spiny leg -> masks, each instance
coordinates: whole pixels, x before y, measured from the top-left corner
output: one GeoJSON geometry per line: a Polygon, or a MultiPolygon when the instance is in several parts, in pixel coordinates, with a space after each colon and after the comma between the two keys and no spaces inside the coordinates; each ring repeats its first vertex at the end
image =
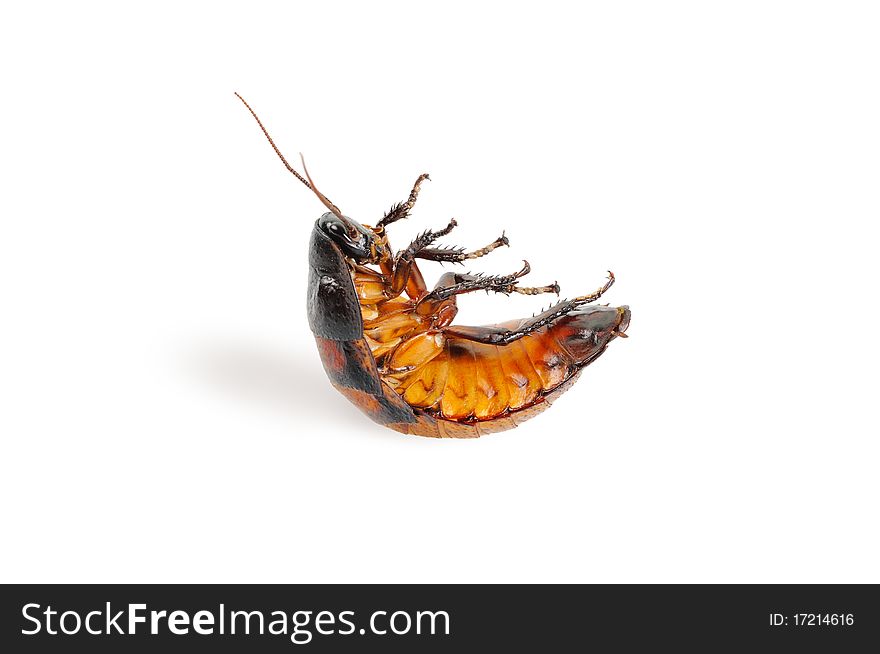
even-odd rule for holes
{"type": "Polygon", "coordinates": [[[514,286],[511,290],[513,292],[525,295],[535,295],[547,293],[553,293],[559,296],[560,288],[557,282],[552,283],[554,284],[538,287],[524,287],[514,286]]]}
{"type": "Polygon", "coordinates": [[[438,239],[448,234],[457,224],[453,217],[445,228],[437,231],[426,230],[418,236],[402,251],[395,256],[391,272],[390,297],[397,297],[406,287],[409,280],[411,270],[414,264],[414,259],[418,253],[438,239]]]}
{"type": "Polygon", "coordinates": [[[462,263],[467,260],[474,259],[484,256],[502,246],[509,246],[509,240],[502,232],[502,235],[491,243],[484,247],[467,253],[463,248],[456,247],[444,248],[424,248],[417,252],[414,256],[422,259],[444,263],[462,263]]]}
{"type": "Polygon", "coordinates": [[[607,282],[599,289],[593,293],[588,295],[575,297],[572,301],[577,306],[593,302],[601,298],[601,296],[615,283],[615,277],[612,271],[608,271],[609,276],[607,282]]]}
{"type": "Polygon", "coordinates": [[[529,295],[534,295],[542,293],[559,293],[559,286],[555,282],[551,285],[540,287],[519,287],[517,280],[521,278],[530,272],[530,266],[527,261],[523,261],[524,265],[520,271],[506,275],[481,275],[448,273],[441,278],[434,290],[419,301],[419,305],[426,301],[442,301],[457,295],[482,290],[506,294],[514,292],[529,295]]]}
{"type": "Polygon", "coordinates": [[[602,287],[592,294],[577,297],[570,300],[565,300],[551,307],[545,311],[523,322],[518,329],[512,330],[501,327],[472,327],[468,326],[454,327],[445,327],[444,334],[481,343],[496,345],[506,345],[540,329],[552,323],[581,306],[598,300],[613,284],[615,280],[614,274],[609,271],[609,279],[602,287]]]}
{"type": "Polygon", "coordinates": [[[414,184],[408,199],[404,202],[394,205],[378,223],[376,228],[382,228],[399,220],[407,218],[410,211],[416,202],[420,189],[421,184],[426,180],[430,180],[429,175],[426,173],[419,176],[414,184]]]}
{"type": "Polygon", "coordinates": [[[446,227],[436,231],[430,230],[426,230],[416,237],[398,257],[405,253],[413,257],[417,255],[424,250],[438,239],[449,234],[457,225],[457,222],[453,217],[446,227]]]}

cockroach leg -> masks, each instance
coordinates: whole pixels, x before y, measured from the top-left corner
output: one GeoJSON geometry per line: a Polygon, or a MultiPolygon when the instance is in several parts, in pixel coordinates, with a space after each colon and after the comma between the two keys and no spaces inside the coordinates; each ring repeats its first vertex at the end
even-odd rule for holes
{"type": "Polygon", "coordinates": [[[414,184],[408,199],[404,202],[394,205],[376,225],[380,229],[399,220],[407,218],[417,199],[421,185],[426,180],[430,180],[429,175],[426,173],[419,176],[414,184]]]}
{"type": "Polygon", "coordinates": [[[414,262],[414,258],[425,248],[441,237],[447,235],[458,224],[453,217],[445,228],[437,231],[426,230],[412,241],[404,250],[397,254],[394,260],[389,291],[391,297],[397,297],[406,288],[414,262]]]}
{"type": "Polygon", "coordinates": [[[542,293],[553,292],[558,294],[559,288],[557,284],[540,287],[526,288],[517,286],[517,280],[530,272],[530,266],[525,260],[523,267],[520,271],[507,275],[481,275],[448,273],[442,276],[434,290],[419,300],[418,305],[427,302],[439,302],[457,295],[481,290],[507,294],[514,292],[530,295],[542,293]]]}
{"type": "Polygon", "coordinates": [[[512,288],[513,292],[526,295],[535,295],[547,293],[553,293],[559,296],[560,288],[557,282],[554,283],[546,286],[538,287],[522,287],[516,286],[512,288]]]}
{"type": "Polygon", "coordinates": [[[475,259],[486,255],[498,248],[502,246],[509,246],[509,240],[503,232],[500,237],[488,245],[470,253],[465,253],[464,259],[475,259]]]}
{"type": "Polygon", "coordinates": [[[453,302],[442,306],[435,314],[432,326],[433,329],[442,329],[448,327],[452,322],[457,314],[458,308],[453,302]]]}
{"type": "Polygon", "coordinates": [[[491,345],[507,345],[536,331],[572,311],[576,306],[572,301],[565,301],[526,321],[516,331],[499,327],[454,326],[448,327],[443,331],[445,335],[491,345]]]}
{"type": "Polygon", "coordinates": [[[523,322],[518,329],[512,330],[499,327],[487,327],[451,326],[444,329],[444,334],[481,343],[497,345],[506,345],[555,322],[557,320],[583,305],[595,301],[612,286],[615,280],[613,273],[609,272],[609,278],[604,286],[592,294],[562,301],[543,312],[523,322]]]}
{"type": "Polygon", "coordinates": [[[422,259],[444,263],[462,263],[466,260],[475,259],[486,255],[501,246],[509,246],[509,239],[503,234],[489,245],[471,252],[467,252],[462,248],[453,247],[447,248],[425,248],[419,251],[415,256],[422,259]]]}
{"type": "Polygon", "coordinates": [[[449,234],[457,225],[456,221],[453,217],[445,228],[436,231],[426,230],[415,238],[399,256],[407,255],[412,258],[416,256],[426,248],[432,244],[438,239],[449,234]]]}
{"type": "Polygon", "coordinates": [[[602,287],[592,294],[584,296],[575,297],[572,301],[578,306],[598,300],[615,282],[615,275],[610,271],[608,271],[609,279],[602,287]]]}

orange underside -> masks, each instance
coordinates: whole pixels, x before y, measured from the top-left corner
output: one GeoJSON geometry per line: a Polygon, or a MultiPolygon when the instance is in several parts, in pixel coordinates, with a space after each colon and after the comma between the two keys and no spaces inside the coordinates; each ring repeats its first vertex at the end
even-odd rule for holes
{"type": "MultiPolygon", "coordinates": [[[[382,274],[359,270],[352,275],[362,310],[365,338],[377,363],[381,379],[410,405],[438,418],[454,421],[515,421],[519,412],[523,420],[545,409],[551,394],[562,392],[579,372],[578,359],[564,346],[574,334],[563,325],[545,328],[505,346],[486,345],[446,335],[442,332],[428,333],[432,317],[416,314],[414,301],[405,298],[387,299],[382,274]]],[[[484,423],[482,431],[496,431],[484,423]]],[[[515,426],[498,424],[500,430],[515,426]]],[[[504,326],[517,327],[518,320],[504,326]]]]}

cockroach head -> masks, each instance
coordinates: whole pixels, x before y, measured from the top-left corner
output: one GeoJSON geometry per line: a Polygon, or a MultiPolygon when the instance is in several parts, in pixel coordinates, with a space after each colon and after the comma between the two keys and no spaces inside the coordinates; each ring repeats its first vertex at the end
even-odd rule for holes
{"type": "Polygon", "coordinates": [[[346,256],[358,263],[378,263],[384,254],[385,247],[381,238],[376,235],[374,231],[360,224],[345,216],[329,212],[321,216],[316,223],[316,229],[329,238],[342,252],[346,256]]]}
{"type": "Polygon", "coordinates": [[[346,216],[325,196],[318,190],[308,171],[304,159],[301,154],[302,165],[308,180],[308,186],[330,211],[319,218],[316,225],[318,229],[326,235],[337,245],[344,255],[352,259],[357,263],[377,263],[386,256],[386,249],[385,240],[380,233],[373,229],[360,224],[346,216]]]}

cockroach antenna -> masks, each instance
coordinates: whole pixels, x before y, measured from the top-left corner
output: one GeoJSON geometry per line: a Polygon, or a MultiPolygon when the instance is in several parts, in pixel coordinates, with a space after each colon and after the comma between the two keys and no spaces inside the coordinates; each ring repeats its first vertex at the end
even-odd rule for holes
{"type": "Polygon", "coordinates": [[[234,92],[235,96],[242,102],[254,118],[273,149],[288,171],[292,174],[309,189],[312,190],[322,203],[332,212],[342,219],[341,211],[325,196],[317,189],[308,173],[302,153],[300,155],[306,175],[305,178],[291,166],[274,141],[256,113],[242,96],[238,92],[234,92]]]}
{"type": "Polygon", "coordinates": [[[256,113],[242,96],[238,92],[234,92],[236,97],[241,101],[255,119],[271,146],[286,168],[291,173],[308,188],[311,190],[312,188],[311,184],[289,164],[285,157],[276,145],[269,133],[256,113]]]}
{"type": "Polygon", "coordinates": [[[334,204],[318,190],[309,174],[303,155],[300,153],[301,160],[310,188],[327,208],[339,218],[344,220],[341,212],[338,207],[334,204]]]}

